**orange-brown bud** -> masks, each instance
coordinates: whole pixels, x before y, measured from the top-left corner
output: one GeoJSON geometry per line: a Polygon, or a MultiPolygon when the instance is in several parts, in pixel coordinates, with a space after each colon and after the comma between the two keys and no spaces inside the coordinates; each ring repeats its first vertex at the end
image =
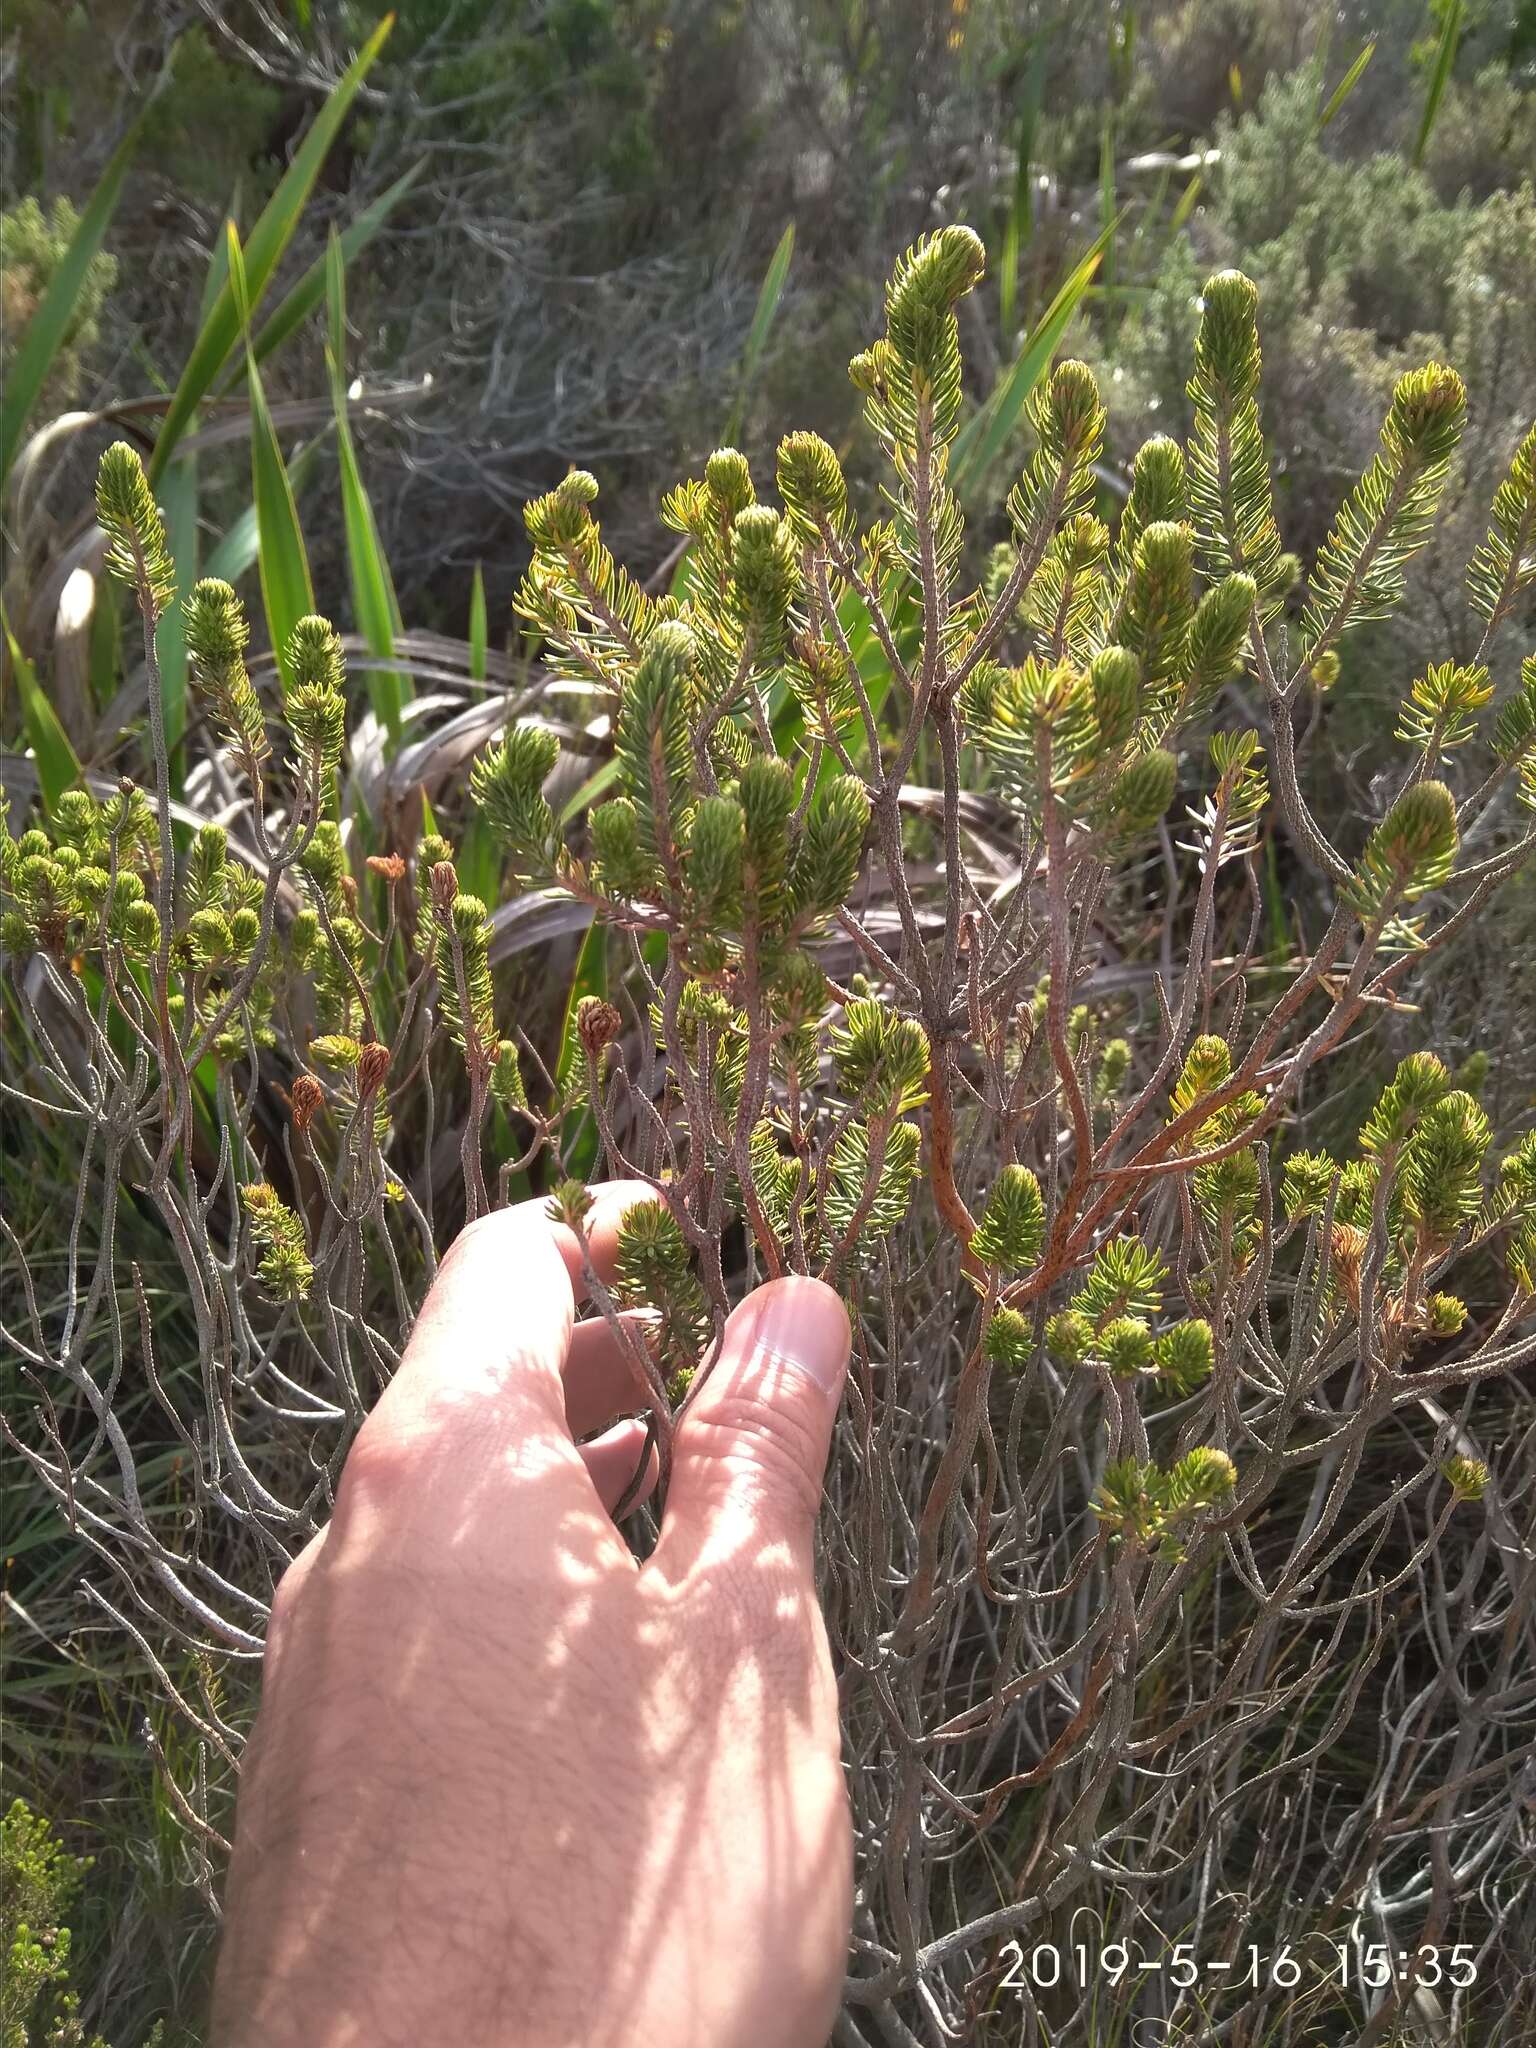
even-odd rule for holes
{"type": "Polygon", "coordinates": [[[430,870],[431,898],[432,907],[437,920],[445,925],[450,922],[453,905],[459,893],[457,871],[452,861],[444,860],[434,864],[430,870]]]}
{"type": "Polygon", "coordinates": [[[1334,1275],[1352,1310],[1358,1314],[1361,1304],[1362,1267],[1369,1239],[1366,1232],[1354,1226],[1336,1223],[1333,1228],[1331,1243],[1334,1275]]]}
{"type": "Polygon", "coordinates": [[[371,1041],[362,1046],[356,1068],[356,1075],[359,1098],[365,1101],[371,1098],[382,1084],[389,1071],[391,1056],[389,1048],[381,1042],[371,1041]]]}
{"type": "Polygon", "coordinates": [[[302,1133],[307,1130],[325,1102],[324,1088],[312,1073],[302,1072],[294,1080],[290,1096],[294,1129],[302,1133]]]}
{"type": "Polygon", "coordinates": [[[367,857],[366,865],[370,871],[392,885],[404,878],[406,871],[406,864],[402,856],[397,853],[383,854],[367,857]]]}
{"type": "Polygon", "coordinates": [[[585,1051],[592,1058],[597,1058],[605,1047],[618,1037],[622,1029],[622,1015],[612,1004],[597,996],[585,996],[577,1005],[575,1022],[578,1036],[585,1051]]]}

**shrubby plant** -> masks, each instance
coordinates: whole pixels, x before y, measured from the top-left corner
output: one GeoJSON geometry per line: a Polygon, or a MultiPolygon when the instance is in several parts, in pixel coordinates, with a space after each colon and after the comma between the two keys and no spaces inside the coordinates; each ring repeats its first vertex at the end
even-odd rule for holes
{"type": "Polygon", "coordinates": [[[1436,1994],[1464,2030],[1529,1919],[1532,1573],[1519,1518],[1529,1456],[1503,1396],[1536,1351],[1536,1134],[1494,1129],[1477,1085],[1424,1046],[1389,1068],[1352,1145],[1325,1152],[1308,1129],[1331,1059],[1401,1004],[1536,845],[1536,658],[1497,674],[1486,660],[1536,574],[1536,439],[1523,442],[1469,570],[1470,656],[1403,677],[1395,774],[1375,818],[1327,819],[1307,802],[1296,729],[1356,630],[1402,603],[1454,463],[1468,404],[1459,375],[1434,360],[1398,378],[1376,448],[1304,580],[1278,529],[1261,414],[1258,292],[1235,271],[1206,282],[1189,386],[1192,433],[1142,447],[1114,527],[1100,517],[1105,411],[1091,371],[1063,361],[1031,398],[1033,438],[979,586],[948,468],[963,406],[957,307],[984,271],[978,238],[948,227],[910,250],[887,286],[885,331],[850,366],[890,476],[882,518],[860,527],[834,449],[810,432],[781,442],[770,503],[739,452],[722,448],[662,506],[688,552],[672,591],[647,591],[609,553],[581,471],[532,503],[519,611],[542,639],[549,697],[576,690],[609,721],[598,801],[556,807],[562,739],[544,704],[479,754],[469,782],[503,880],[609,933],[607,983],[574,1006],[563,1081],[545,1071],[499,988],[494,946],[508,907],[466,889],[444,820],[369,852],[344,804],[346,675],[334,629],[306,617],[279,648],[276,704],[257,686],[236,593],[204,579],[184,605],[191,669],[251,836],[174,823],[154,667],[155,632],[176,587],[161,513],[126,445],[102,461],[98,516],[143,623],[156,787],[68,792],[3,840],[4,940],[37,1071],[8,1093],[76,1133],[82,1163],[66,1305],[9,1333],[40,1390],[34,1427],[9,1434],[114,1576],[92,1595],[132,1634],[204,1745],[205,1770],[177,1799],[218,1862],[218,1784],[242,1742],[217,1670],[258,1653],[272,1581],[326,1514],[346,1447],[399,1352],[453,1217],[433,1212],[428,1159],[442,1091],[461,1093],[462,1215],[478,1215],[529,1172],[579,1227],[582,1177],[627,1175],[657,1190],[626,1222],[615,1297],[658,1309],[645,1398],[660,1453],[741,1287],[787,1270],[822,1274],[850,1301],[857,1354],[823,1521],[825,1594],[840,1669],[861,1878],[842,2040],[1017,2039],[1020,2023],[1086,2043],[1107,2014],[1163,2016],[1176,2040],[1350,2022],[1362,2042],[1389,2038],[1423,1994],[1340,1975],[1332,1942],[1467,1943],[1482,1977],[1436,1994]],[[169,1392],[143,1283],[114,1265],[114,1215],[124,1202],[152,1209],[172,1243],[200,1336],[198,1385],[169,1392]],[[145,1372],[197,1476],[179,1521],[145,1510],[114,1404],[125,1372],[145,1372]],[[1266,833],[1324,879],[1330,915],[1298,951],[1269,948],[1258,854],[1266,833]],[[1241,1979],[1103,1974],[1104,1942],[1179,1940],[1204,1959],[1306,1957],[1241,1979]],[[1088,1947],[1096,1992],[1009,1970],[1012,1941],[1088,1947]],[[1117,960],[1108,934],[1140,927],[1156,964],[1117,960]],[[1348,1757],[1349,1803],[1329,1809],[1329,1772],[1348,1757]]]}
{"type": "MultiPolygon", "coordinates": [[[[18,1799],[0,1817],[0,2018],[0,2042],[6,2048],[109,2048],[100,2034],[88,2033],[79,2017],[79,1994],[69,1988],[72,1938],[67,1918],[90,1863],[67,1853],[44,1820],[18,1799]]],[[[155,2048],[161,2035],[158,2027],[146,2048],[155,2048]]]]}
{"type": "MultiPolygon", "coordinates": [[[[79,215],[69,199],[60,195],[46,213],[33,195],[27,195],[0,213],[0,347],[7,370],[15,347],[57,273],[79,225],[79,215]]],[[[102,312],[116,282],[119,264],[111,255],[98,251],[88,264],[53,361],[48,395],[55,401],[68,401],[77,394],[82,362],[98,342],[102,312]]]]}
{"type": "MultiPolygon", "coordinates": [[[[1417,168],[1397,149],[1384,146],[1362,159],[1339,154],[1319,119],[1328,84],[1319,61],[1269,81],[1251,114],[1216,123],[1205,206],[1191,235],[1169,238],[1148,292],[1115,335],[1097,343],[1117,380],[1119,435],[1129,437],[1159,425],[1182,434],[1191,417],[1185,386],[1187,353],[1198,322],[1200,281],[1216,263],[1237,263],[1257,280],[1264,294],[1267,372],[1266,426],[1282,483],[1287,540],[1310,554],[1332,518],[1342,466],[1362,459],[1373,441],[1383,402],[1404,369],[1433,355],[1457,364],[1476,400],[1468,429],[1460,436],[1431,539],[1396,612],[1347,650],[1343,681],[1372,717],[1395,691],[1395,669],[1427,641],[1438,655],[1468,652],[1457,592],[1490,498],[1528,421],[1527,395],[1536,367],[1536,332],[1529,315],[1536,201],[1507,129],[1494,129],[1512,149],[1501,189],[1470,192],[1458,178],[1417,168]]],[[[1434,134],[1452,153],[1469,127],[1446,111],[1434,134]]],[[[1459,102],[1475,102],[1492,82],[1458,88],[1459,102]]]]}

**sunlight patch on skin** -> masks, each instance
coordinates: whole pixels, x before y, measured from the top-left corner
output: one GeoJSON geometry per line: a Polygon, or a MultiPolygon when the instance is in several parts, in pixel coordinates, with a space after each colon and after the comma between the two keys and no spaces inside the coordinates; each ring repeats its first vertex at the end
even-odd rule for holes
{"type": "MultiPolygon", "coordinates": [[[[690,1560],[691,1571],[704,1575],[742,1578],[749,1573],[793,1574],[796,1557],[787,1540],[761,1535],[751,1496],[723,1506],[711,1517],[707,1531],[690,1560]]],[[[734,1485],[737,1473],[751,1471],[755,1454],[748,1448],[738,1453],[727,1453],[717,1461],[734,1485]]],[[[685,1577],[664,1588],[663,1598],[685,1601],[694,1590],[685,1577]]]]}
{"type": "Polygon", "coordinates": [[[827,1395],[824,1383],[804,1360],[769,1343],[757,1340],[745,1358],[740,1376],[742,1385],[756,1384],[760,1377],[768,1380],[767,1392],[770,1400],[781,1376],[787,1373],[796,1382],[809,1382],[825,1402],[827,1395]]]}
{"type": "Polygon", "coordinates": [[[569,1441],[529,1434],[520,1437],[510,1430],[503,1430],[497,1461],[505,1476],[514,1478],[521,1483],[538,1482],[553,1473],[568,1473],[582,1469],[569,1441]]]}
{"type": "MultiPolygon", "coordinates": [[[[580,1641],[593,1620],[596,1604],[591,1595],[574,1595],[561,1609],[559,1625],[548,1635],[541,1660],[549,1673],[561,1671],[572,1661],[574,1644],[580,1641]]],[[[590,1584],[593,1575],[589,1573],[583,1576],[583,1583],[590,1584]]],[[[569,1581],[573,1575],[567,1572],[562,1575],[569,1581]]]]}

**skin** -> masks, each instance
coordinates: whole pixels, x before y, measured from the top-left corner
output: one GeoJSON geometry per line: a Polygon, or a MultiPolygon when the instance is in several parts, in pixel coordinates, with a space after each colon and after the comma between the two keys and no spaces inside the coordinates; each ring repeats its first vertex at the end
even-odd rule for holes
{"type": "MultiPolygon", "coordinates": [[[[659,1545],[638,1567],[610,1517],[637,1467],[645,1432],[632,1418],[578,1443],[643,1402],[625,1352],[602,1321],[575,1322],[582,1267],[576,1238],[535,1203],[479,1219],[449,1250],[398,1371],[352,1446],[329,1525],[294,1562],[278,1587],[267,1645],[262,1704],[243,1776],[211,2035],[216,2048],[472,2047],[476,2048],[821,2048],[833,2024],[851,1929],[852,1848],[830,1656],[811,1571],[814,1514],[850,1345],[837,1296],[814,1280],[787,1277],[756,1290],[730,1317],[720,1358],[680,1424],[659,1545]]],[[[608,1277],[619,1216],[648,1189],[617,1183],[599,1189],[586,1228],[595,1271],[608,1277]]]]}

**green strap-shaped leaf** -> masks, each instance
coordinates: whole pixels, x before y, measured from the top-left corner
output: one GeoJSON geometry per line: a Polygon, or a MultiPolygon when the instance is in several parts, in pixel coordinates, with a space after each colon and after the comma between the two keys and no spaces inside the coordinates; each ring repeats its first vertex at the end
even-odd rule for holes
{"type": "MultiPolygon", "coordinates": [[[[257,331],[251,348],[258,364],[263,363],[319,306],[326,294],[328,254],[315,261],[257,331]]],[[[342,231],[339,238],[344,261],[350,264],[371,241],[418,178],[425,166],[424,159],[410,169],[342,231]]],[[[221,388],[221,394],[237,388],[245,374],[244,358],[236,358],[221,388]]]]}
{"type": "MultiPolygon", "coordinates": [[[[283,460],[257,368],[252,360],[247,366],[250,403],[253,493],[259,549],[258,562],[268,631],[285,688],[289,681],[288,642],[296,622],[316,610],[312,582],[291,481],[283,460]]],[[[248,330],[250,304],[242,251],[232,223],[229,228],[230,284],[242,326],[248,330]]]]}
{"type": "MultiPolygon", "coordinates": [[[[259,540],[255,505],[251,504],[229,525],[222,539],[209,555],[205,567],[205,574],[236,586],[255,564],[259,551],[259,540]]],[[[306,449],[295,464],[292,479],[300,477],[306,449]]]]}
{"type": "Polygon", "coordinates": [[[1464,0],[1449,0],[1443,19],[1441,34],[1427,90],[1423,115],[1412,158],[1415,169],[1421,166],[1454,65],[1464,16],[1464,0]]]}
{"type": "Polygon", "coordinates": [[[561,809],[560,824],[565,825],[571,823],[586,809],[595,804],[618,780],[619,766],[617,759],[610,757],[582,783],[561,809]]]}
{"type": "MultiPolygon", "coordinates": [[[[576,1011],[585,996],[607,997],[608,990],[607,955],[607,927],[595,917],[580,948],[567,994],[556,1078],[563,1095],[576,1085],[580,1056],[580,1044],[576,1028],[576,1011]]],[[[570,1175],[585,1179],[597,1162],[600,1139],[590,1106],[583,1106],[574,1133],[563,1143],[562,1156],[570,1175]]]]}
{"type": "MultiPolygon", "coordinates": [[[[198,578],[200,539],[198,521],[199,488],[198,457],[192,451],[179,456],[166,470],[159,494],[176,572],[176,601],[164,609],[157,630],[157,656],[160,668],[162,707],[173,796],[181,793],[185,766],[178,748],[185,731],[189,671],[182,604],[198,578]]],[[[229,277],[229,236],[218,235],[205,277],[199,311],[199,325],[207,320],[229,277]]],[[[239,188],[238,180],[231,201],[230,219],[238,218],[239,188]]],[[[254,561],[255,546],[253,517],[251,552],[254,561]]],[[[98,590],[98,605],[105,594],[105,584],[98,590]]]]}
{"type": "Polygon", "coordinates": [[[733,443],[739,432],[756,374],[784,289],[793,253],[795,229],[792,221],[784,231],[764,278],[744,349],[737,395],[724,431],[724,442],[733,443]]]}
{"type": "Polygon", "coordinates": [[[1357,84],[1374,55],[1376,44],[1374,37],[1362,49],[1329,99],[1318,120],[1318,133],[1322,132],[1338,114],[1357,84]]]}
{"type": "MultiPolygon", "coordinates": [[[[357,460],[349,423],[345,363],[345,275],[341,239],[333,233],[327,254],[327,291],[329,326],[327,354],[337,435],[344,520],[354,610],[358,629],[375,657],[386,661],[393,655],[400,618],[398,601],[357,460]]],[[[408,676],[386,668],[369,668],[366,685],[373,709],[385,727],[392,746],[400,740],[402,704],[414,694],[408,676]]]]}
{"type": "MultiPolygon", "coordinates": [[[[203,574],[237,586],[256,564],[260,547],[256,508],[253,502],[229,524],[223,537],[210,552],[203,567],[203,574]]],[[[290,484],[297,498],[308,483],[319,443],[312,441],[303,445],[287,464],[290,484]]]]}
{"type": "Polygon", "coordinates": [[[4,486],[28,418],[61,347],[80,294],[116,208],[125,172],[139,141],[143,118],[142,113],[116,149],[95,189],[45,295],[27,325],[8,374],[0,410],[0,491],[4,486]]]}
{"type": "Polygon", "coordinates": [[[170,465],[158,493],[176,570],[177,594],[160,617],[155,639],[161,678],[161,699],[173,794],[180,794],[184,767],[178,747],[186,728],[188,664],[182,603],[198,577],[198,465],[196,455],[185,455],[170,465]]]}
{"type": "Polygon", "coordinates": [[[51,814],[63,792],[82,783],[82,769],[69,739],[50,702],[38,682],[35,671],[17,643],[4,607],[0,604],[0,626],[4,632],[13,671],[16,676],[24,728],[34,756],[41,796],[46,811],[51,814]]]}
{"type": "Polygon", "coordinates": [[[1203,187],[1203,173],[1197,171],[1192,176],[1178,202],[1170,219],[1169,230],[1170,243],[1187,223],[1203,187]]]}
{"type": "Polygon", "coordinates": [[[155,484],[203,397],[209,392],[249,325],[303,212],[324,161],[360,85],[393,25],[393,14],[382,21],[322,106],[266,208],[253,228],[244,250],[246,307],[243,318],[231,281],[226,282],[194,343],[159,434],[149,468],[150,483],[155,484]]]}
{"type": "Polygon", "coordinates": [[[90,628],[89,661],[91,700],[98,711],[106,708],[115,693],[121,673],[121,626],[118,607],[117,586],[108,577],[98,577],[96,583],[90,628]]]}
{"type": "Polygon", "coordinates": [[[1033,235],[1032,163],[1044,88],[1049,36],[1043,32],[1036,35],[1019,118],[1016,173],[999,266],[999,315],[1003,346],[1011,346],[1015,338],[1018,275],[1023,252],[1033,235]]]}
{"type": "Polygon", "coordinates": [[[1102,267],[1104,287],[1111,288],[1114,282],[1114,235],[1119,213],[1116,202],[1115,120],[1112,110],[1106,110],[1102,121],[1100,141],[1099,213],[1104,250],[1102,267]]]}
{"type": "Polygon", "coordinates": [[[979,481],[1003,447],[1032,391],[1046,372],[1072,318],[1097,273],[1119,219],[1109,223],[1061,287],[985,406],[958,432],[951,455],[951,481],[958,496],[969,484],[979,481]]]}
{"type": "Polygon", "coordinates": [[[472,680],[486,681],[488,670],[488,617],[482,567],[477,561],[472,584],[469,621],[469,672],[472,680]]]}

